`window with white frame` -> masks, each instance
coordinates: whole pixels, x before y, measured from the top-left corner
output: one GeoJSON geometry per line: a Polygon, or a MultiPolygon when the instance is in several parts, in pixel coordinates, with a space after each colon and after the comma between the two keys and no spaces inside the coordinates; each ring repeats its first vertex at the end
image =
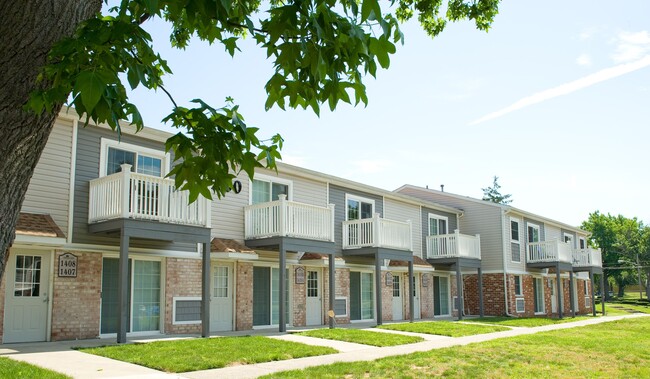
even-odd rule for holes
{"type": "Polygon", "coordinates": [[[573,245],[574,237],[573,235],[568,233],[564,233],[563,236],[564,242],[570,244],[573,249],[574,243],[573,245]]]}
{"type": "Polygon", "coordinates": [[[514,285],[515,295],[518,296],[523,296],[523,285],[522,276],[518,275],[515,275],[514,278],[514,285]]]}
{"type": "Polygon", "coordinates": [[[529,243],[538,242],[540,241],[540,226],[535,224],[528,223],[527,227],[528,241],[529,243]]]}
{"type": "Polygon", "coordinates": [[[443,216],[431,213],[430,212],[428,216],[429,222],[429,235],[433,236],[434,235],[443,235],[448,234],[448,217],[443,216]]]}
{"type": "Polygon", "coordinates": [[[251,187],[251,204],[256,204],[269,202],[278,200],[280,195],[287,195],[287,201],[291,199],[292,181],[261,175],[256,175],[254,180],[252,180],[251,187]]]}
{"type": "Polygon", "coordinates": [[[132,172],[158,177],[162,177],[168,174],[168,165],[170,161],[170,156],[162,151],[136,145],[102,138],[101,141],[100,166],[100,176],[110,175],[121,171],[121,164],[130,164],[132,172]]]}
{"type": "Polygon", "coordinates": [[[586,239],[584,237],[580,237],[579,240],[579,248],[582,249],[586,249],[587,245],[586,243],[586,239]]]}
{"type": "Polygon", "coordinates": [[[346,197],[346,220],[355,220],[372,218],[373,217],[375,202],[374,204],[374,200],[347,194],[346,197]]]}
{"type": "Polygon", "coordinates": [[[514,262],[521,262],[521,252],[519,228],[520,223],[518,219],[511,218],[510,221],[511,246],[511,260],[514,262]]]}

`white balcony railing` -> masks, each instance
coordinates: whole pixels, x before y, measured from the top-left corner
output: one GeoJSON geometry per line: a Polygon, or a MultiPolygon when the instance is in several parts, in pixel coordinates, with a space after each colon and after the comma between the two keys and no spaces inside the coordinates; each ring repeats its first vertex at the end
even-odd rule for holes
{"type": "Polygon", "coordinates": [[[460,234],[459,230],[455,230],[455,234],[437,235],[426,236],[426,259],[453,258],[466,258],[481,259],[480,242],[480,235],[473,236],[460,234]]]}
{"type": "Polygon", "coordinates": [[[284,236],[314,240],[329,241],[334,241],[334,204],[327,207],[322,207],[286,200],[286,195],[280,195],[280,200],[252,205],[245,206],[245,239],[254,239],[284,236]]]}
{"type": "Polygon", "coordinates": [[[582,267],[602,267],[602,255],[600,249],[584,248],[586,249],[577,249],[573,250],[573,266],[582,267]]]}
{"type": "Polygon", "coordinates": [[[562,242],[557,239],[547,241],[533,242],[528,242],[528,248],[527,263],[557,262],[572,263],[573,259],[572,252],[572,246],[568,243],[562,242]]]}
{"type": "Polygon", "coordinates": [[[173,179],[155,177],[131,172],[131,165],[123,164],[121,172],[96,179],[90,181],[89,206],[89,224],[119,218],[128,218],[178,224],[210,227],[210,201],[200,196],[195,202],[189,205],[189,192],[176,190],[173,179]]]}
{"type": "Polygon", "coordinates": [[[372,218],[346,221],[342,222],[343,234],[342,249],[352,249],[366,247],[381,247],[412,251],[411,228],[411,221],[403,222],[380,218],[378,213],[375,213],[372,218]]]}

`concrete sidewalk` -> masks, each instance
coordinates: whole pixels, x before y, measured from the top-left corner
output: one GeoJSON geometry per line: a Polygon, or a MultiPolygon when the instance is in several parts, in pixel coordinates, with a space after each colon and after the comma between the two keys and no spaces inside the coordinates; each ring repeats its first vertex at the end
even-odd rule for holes
{"type": "Polygon", "coordinates": [[[643,317],[650,316],[645,314],[619,316],[610,316],[531,328],[514,328],[507,331],[456,338],[373,329],[373,331],[416,335],[426,338],[424,342],[388,347],[379,347],[286,334],[270,337],[313,345],[328,346],[337,349],[340,353],[328,355],[278,361],[177,374],[169,374],[140,366],[80,352],[72,349],[74,347],[86,347],[112,344],[105,340],[92,340],[0,345],[0,355],[57,371],[75,378],[141,378],[145,379],[164,378],[251,378],[282,371],[341,362],[368,361],[386,357],[468,344],[515,336],[596,324],[627,318],[643,317]]]}

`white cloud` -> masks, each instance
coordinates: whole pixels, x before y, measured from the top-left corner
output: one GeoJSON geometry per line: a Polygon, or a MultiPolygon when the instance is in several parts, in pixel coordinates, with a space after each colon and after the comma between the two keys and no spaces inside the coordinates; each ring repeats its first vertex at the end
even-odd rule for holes
{"type": "Polygon", "coordinates": [[[615,52],[612,56],[612,59],[617,63],[631,62],[640,59],[650,53],[650,33],[647,31],[643,31],[639,32],[622,32],[618,34],[615,40],[617,46],[615,52]]]}
{"type": "Polygon", "coordinates": [[[592,65],[591,57],[587,54],[582,54],[576,59],[576,63],[580,66],[583,66],[588,67],[592,65]]]}
{"type": "Polygon", "coordinates": [[[650,55],[645,55],[644,57],[632,62],[620,64],[616,66],[601,70],[597,72],[579,79],[558,86],[550,89],[539,92],[521,99],[509,106],[498,111],[489,114],[469,123],[469,125],[474,125],[503,116],[514,111],[557,97],[562,96],[607,80],[650,66],[650,55]]]}
{"type": "Polygon", "coordinates": [[[582,40],[586,40],[592,37],[596,32],[596,28],[586,28],[588,29],[584,29],[578,36],[579,39],[582,40]]]}

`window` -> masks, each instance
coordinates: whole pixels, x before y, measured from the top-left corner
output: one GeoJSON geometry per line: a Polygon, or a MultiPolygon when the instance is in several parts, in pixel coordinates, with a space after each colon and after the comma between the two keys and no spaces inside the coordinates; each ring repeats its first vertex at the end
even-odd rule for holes
{"type": "Polygon", "coordinates": [[[401,297],[400,282],[400,276],[397,274],[393,276],[393,297],[401,297]]]}
{"type": "Polygon", "coordinates": [[[519,243],[519,221],[517,220],[511,219],[510,223],[511,225],[511,241],[515,243],[519,243]]]}
{"type": "Polygon", "coordinates": [[[168,173],[167,166],[170,160],[170,156],[161,151],[140,146],[102,138],[101,143],[100,166],[100,176],[110,175],[121,171],[121,165],[126,163],[132,166],[131,171],[142,174],[158,177],[163,177],[168,173]]]}
{"type": "Polygon", "coordinates": [[[174,325],[183,324],[199,324],[201,321],[201,297],[173,297],[173,318],[172,322],[174,325]]]}
{"type": "Polygon", "coordinates": [[[534,290],[534,302],[535,310],[534,308],[535,313],[544,313],[544,299],[543,278],[534,278],[533,282],[534,290]]]}
{"type": "Polygon", "coordinates": [[[589,296],[589,282],[585,280],[584,283],[584,287],[583,285],[584,290],[584,294],[585,296],[589,296]]]}
{"type": "Polygon", "coordinates": [[[579,240],[579,248],[582,249],[586,249],[586,241],[584,237],[580,237],[579,240]]]}
{"type": "Polygon", "coordinates": [[[523,278],[519,275],[515,275],[514,278],[514,283],[515,295],[518,296],[523,296],[522,279],[523,278]]]}
{"type": "Polygon", "coordinates": [[[574,237],[573,235],[566,233],[564,233],[563,238],[564,242],[567,243],[569,243],[573,248],[573,243],[574,237]]]}
{"type": "Polygon", "coordinates": [[[229,280],[228,275],[229,271],[227,266],[216,266],[214,270],[214,286],[213,290],[214,297],[223,298],[228,298],[228,284],[229,280]]]}
{"type": "Polygon", "coordinates": [[[518,298],[515,300],[516,308],[516,312],[519,313],[524,313],[525,311],[525,299],[523,298],[518,298]]]}
{"type": "Polygon", "coordinates": [[[349,220],[355,220],[372,218],[374,211],[374,200],[368,199],[363,198],[350,195],[346,195],[346,204],[347,208],[346,219],[349,220]]]}
{"type": "Polygon", "coordinates": [[[36,297],[40,296],[41,270],[41,256],[21,255],[16,255],[16,262],[14,290],[14,297],[36,297]]]}
{"type": "Polygon", "coordinates": [[[447,217],[429,213],[429,235],[433,236],[434,235],[443,235],[448,234],[448,219],[447,217]]]}
{"type": "Polygon", "coordinates": [[[286,195],[288,200],[291,198],[290,193],[292,183],[289,181],[260,175],[252,181],[251,200],[251,204],[256,204],[269,202],[278,200],[280,195],[286,195]]]}
{"type": "Polygon", "coordinates": [[[540,240],[540,228],[538,225],[532,224],[528,224],[527,228],[528,236],[528,242],[530,243],[535,242],[539,242],[540,240]]]}

